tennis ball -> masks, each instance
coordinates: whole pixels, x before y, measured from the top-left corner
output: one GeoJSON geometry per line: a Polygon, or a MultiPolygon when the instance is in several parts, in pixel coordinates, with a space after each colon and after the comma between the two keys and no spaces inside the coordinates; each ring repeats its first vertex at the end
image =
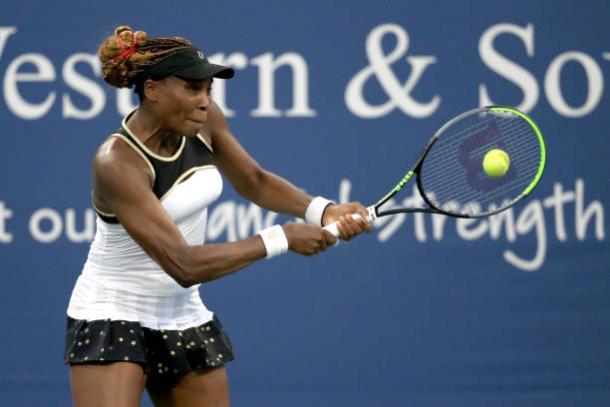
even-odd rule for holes
{"type": "Polygon", "coordinates": [[[499,177],[504,175],[508,171],[510,164],[510,159],[508,154],[504,151],[500,149],[492,149],[485,154],[483,161],[483,169],[486,174],[491,177],[499,177]]]}

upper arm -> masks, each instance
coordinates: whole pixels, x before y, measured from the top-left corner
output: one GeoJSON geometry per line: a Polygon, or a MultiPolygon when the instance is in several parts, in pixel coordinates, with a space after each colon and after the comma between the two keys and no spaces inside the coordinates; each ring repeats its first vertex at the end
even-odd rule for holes
{"type": "Polygon", "coordinates": [[[141,158],[137,157],[136,153],[124,144],[115,140],[112,146],[104,151],[99,151],[94,160],[94,194],[103,198],[105,205],[111,209],[127,232],[168,274],[181,283],[182,277],[178,259],[188,245],[179,230],[152,191],[150,175],[146,165],[141,158]]]}
{"type": "Polygon", "coordinates": [[[263,173],[262,169],[256,161],[249,155],[232,134],[223,113],[217,105],[212,100],[208,112],[208,116],[206,127],[211,135],[214,151],[214,161],[216,165],[240,194],[246,196],[254,193],[259,180],[263,173]]]}

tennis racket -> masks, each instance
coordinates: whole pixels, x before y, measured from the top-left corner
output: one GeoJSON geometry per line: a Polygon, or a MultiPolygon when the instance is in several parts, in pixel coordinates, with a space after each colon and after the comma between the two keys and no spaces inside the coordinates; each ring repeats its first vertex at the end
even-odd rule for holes
{"type": "MultiPolygon", "coordinates": [[[[452,119],[439,129],[428,142],[415,164],[391,190],[374,204],[367,208],[370,222],[379,217],[401,213],[422,212],[465,218],[477,218],[493,215],[509,208],[529,194],[540,181],[545,165],[546,149],[540,130],[531,118],[513,107],[489,106],[468,111],[452,119]],[[425,207],[398,207],[394,204],[384,206],[414,178],[425,207]],[[500,163],[499,171],[482,164],[489,159],[488,154],[498,154],[509,162],[500,163]]],[[[336,222],[323,227],[338,238],[339,234],[336,222]]]]}

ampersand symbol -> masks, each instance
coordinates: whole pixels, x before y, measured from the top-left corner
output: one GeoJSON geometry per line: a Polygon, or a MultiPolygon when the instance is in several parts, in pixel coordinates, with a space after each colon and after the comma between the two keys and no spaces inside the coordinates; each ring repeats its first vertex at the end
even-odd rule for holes
{"type": "Polygon", "coordinates": [[[413,56],[405,58],[411,67],[411,72],[406,82],[402,85],[392,70],[391,65],[401,59],[406,55],[409,45],[408,33],[401,27],[395,24],[384,24],[377,27],[370,32],[366,41],[366,52],[370,65],[358,72],[352,79],[346,88],[345,99],[348,108],[357,115],[364,118],[378,118],[386,115],[397,107],[406,114],[418,118],[428,117],[436,111],[440,103],[440,98],[437,94],[427,103],[421,103],[412,98],[410,94],[418,82],[425,69],[436,61],[435,56],[413,56]],[[374,75],[389,98],[386,102],[378,105],[371,105],[365,99],[363,93],[364,84],[374,75]],[[386,56],[383,51],[382,44],[383,38],[388,34],[393,35],[397,41],[393,50],[386,56]]]}

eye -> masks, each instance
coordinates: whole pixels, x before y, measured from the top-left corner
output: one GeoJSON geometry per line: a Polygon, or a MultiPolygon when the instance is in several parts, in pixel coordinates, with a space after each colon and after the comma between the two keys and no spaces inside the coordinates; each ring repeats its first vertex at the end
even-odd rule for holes
{"type": "Polygon", "coordinates": [[[190,82],[187,84],[187,88],[192,91],[197,92],[203,90],[203,86],[201,83],[195,82],[190,82]]]}

